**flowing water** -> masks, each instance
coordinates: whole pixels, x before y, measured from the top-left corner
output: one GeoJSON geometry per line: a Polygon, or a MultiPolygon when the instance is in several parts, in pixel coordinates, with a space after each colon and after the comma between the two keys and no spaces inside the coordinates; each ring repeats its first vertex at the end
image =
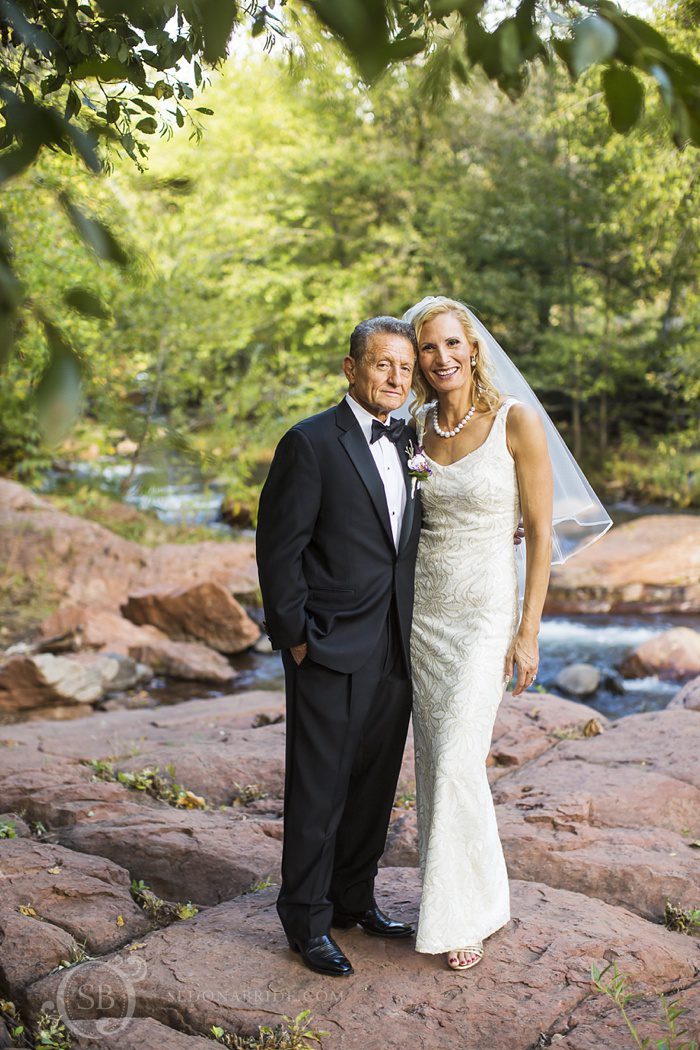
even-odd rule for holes
{"type": "MultiPolygon", "coordinates": [[[[610,718],[663,708],[678,689],[679,685],[653,677],[624,680],[616,673],[616,667],[626,652],[667,629],[683,624],[698,627],[698,617],[599,615],[569,617],[559,616],[544,619],[540,636],[540,666],[537,689],[559,693],[555,685],[557,674],[565,667],[578,662],[594,664],[603,672],[604,682],[593,697],[587,698],[585,702],[610,718]]],[[[224,495],[220,485],[206,482],[190,465],[181,463],[173,453],[167,460],[154,465],[147,462],[136,471],[136,481],[123,499],[143,510],[152,510],[165,522],[188,522],[194,525],[207,525],[233,535],[234,531],[217,519],[224,495]],[[142,483],[156,465],[158,470],[160,484],[144,489],[142,483]]],[[[257,689],[284,689],[284,676],[279,654],[270,655],[247,652],[231,659],[238,675],[228,693],[257,689]]],[[[128,464],[106,459],[72,465],[69,472],[53,472],[47,476],[44,490],[48,492],[61,487],[66,477],[96,485],[118,495],[120,483],[129,471],[128,464]]],[[[191,698],[221,695],[224,691],[193,683],[155,679],[149,687],[149,692],[159,703],[176,703],[191,698]]],[[[662,508],[645,508],[623,504],[608,508],[616,524],[647,513],[670,512],[662,508]]],[[[260,620],[260,610],[250,610],[256,619],[260,620]]],[[[245,530],[242,534],[252,537],[252,532],[245,530]]]]}

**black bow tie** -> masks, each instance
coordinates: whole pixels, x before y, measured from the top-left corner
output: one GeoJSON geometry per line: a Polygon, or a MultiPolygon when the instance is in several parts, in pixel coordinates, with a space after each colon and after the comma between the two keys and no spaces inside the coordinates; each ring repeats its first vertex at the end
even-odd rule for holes
{"type": "Polygon", "coordinates": [[[405,421],[397,417],[397,419],[392,419],[390,423],[386,425],[376,419],[372,421],[372,435],[370,441],[370,445],[383,437],[387,437],[391,441],[396,444],[401,440],[405,429],[405,421]]]}

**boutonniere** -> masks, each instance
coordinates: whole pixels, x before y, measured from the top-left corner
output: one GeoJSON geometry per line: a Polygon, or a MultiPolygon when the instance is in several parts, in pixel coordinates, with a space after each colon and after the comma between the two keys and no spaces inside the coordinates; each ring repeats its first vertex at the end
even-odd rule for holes
{"type": "Polygon", "coordinates": [[[422,446],[418,445],[415,450],[410,440],[405,450],[408,457],[407,465],[409,475],[412,479],[411,498],[414,499],[416,488],[420,487],[420,482],[431,476],[432,472],[422,446]]]}

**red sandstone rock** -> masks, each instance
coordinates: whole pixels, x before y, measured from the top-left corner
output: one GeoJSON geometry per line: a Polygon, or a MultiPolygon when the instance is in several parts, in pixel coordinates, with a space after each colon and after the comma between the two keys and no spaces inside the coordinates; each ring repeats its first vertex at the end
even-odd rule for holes
{"type": "Polygon", "coordinates": [[[115,610],[137,588],[169,584],[173,586],[190,585],[195,581],[211,580],[224,584],[233,594],[246,595],[255,592],[258,587],[254,548],[252,541],[207,541],[186,545],[164,544],[151,548],[124,539],[99,524],[58,510],[49,499],[39,497],[16,482],[0,478],[0,561],[8,575],[17,574],[48,579],[58,597],[72,603],[101,605],[115,610]]]}
{"type": "Polygon", "coordinates": [[[43,636],[47,637],[75,630],[80,626],[84,646],[97,648],[102,652],[122,653],[150,666],[158,673],[178,678],[225,683],[230,682],[237,674],[221,654],[201,643],[173,641],[155,627],[149,625],[137,626],[114,610],[95,606],[65,605],[55,612],[42,625],[43,636]]]}
{"type": "Polygon", "coordinates": [[[139,625],[150,624],[158,628],[172,639],[196,639],[223,653],[236,653],[244,651],[256,642],[260,635],[260,630],[223,584],[212,581],[203,581],[192,585],[173,587],[169,585],[133,592],[122,606],[124,617],[139,625]]]}
{"type": "Polygon", "coordinates": [[[553,567],[545,611],[549,613],[632,611],[657,612],[700,611],[700,518],[689,515],[650,515],[614,527],[602,538],[563,565],[553,567]]]}
{"type": "Polygon", "coordinates": [[[674,628],[646,641],[624,658],[620,668],[625,677],[642,677],[656,674],[661,678],[683,680],[700,674],[700,632],[687,627],[674,628]]]}
{"type": "MultiPolygon", "coordinates": [[[[540,1033],[557,1027],[595,992],[590,979],[591,961],[601,966],[612,957],[638,990],[648,994],[691,986],[696,982],[700,943],[592,898],[542,884],[511,881],[511,921],[485,941],[485,959],[467,975],[449,972],[442,956],[418,955],[411,939],[392,942],[366,936],[359,928],[335,933],[356,968],[354,976],[332,980],[309,972],[289,950],[274,907],[275,889],[255,893],[207,910],[186,923],[146,935],[133,978],[118,991],[113,1014],[126,1013],[129,992],[133,993],[133,1013],[177,1025],[189,1034],[204,1034],[214,1022],[238,1033],[253,1033],[260,1023],[277,1024],[281,1014],[293,1016],[305,1007],[311,1009],[314,1028],[333,1032],[327,1044],[335,1050],[452,1050],[456,1047],[522,1050],[536,1045],[540,1033]]],[[[418,901],[418,875],[414,869],[383,868],[378,877],[378,903],[394,916],[415,919],[418,901]]],[[[98,984],[116,967],[129,965],[124,951],[82,966],[68,997],[72,1016],[89,997],[94,1004],[98,984]]],[[[56,996],[61,976],[51,975],[33,985],[26,995],[30,1017],[56,996]]]]}
{"type": "Polygon", "coordinates": [[[131,897],[129,874],[118,865],[102,858],[74,852],[57,845],[43,844],[27,837],[0,841],[0,868],[2,875],[2,891],[0,907],[0,981],[13,997],[30,982],[42,977],[62,960],[70,961],[72,952],[83,942],[89,954],[104,954],[147,932],[152,927],[147,917],[131,897]]]}

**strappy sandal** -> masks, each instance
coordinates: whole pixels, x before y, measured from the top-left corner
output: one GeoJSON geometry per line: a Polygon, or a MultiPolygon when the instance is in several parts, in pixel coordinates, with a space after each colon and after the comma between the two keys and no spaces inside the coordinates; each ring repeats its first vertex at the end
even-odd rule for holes
{"type": "Polygon", "coordinates": [[[448,966],[452,971],[460,972],[470,968],[479,963],[483,957],[484,953],[483,942],[481,941],[476,944],[470,945],[453,950],[448,953],[448,966]],[[458,963],[454,965],[449,961],[449,957],[459,952],[464,952],[476,955],[476,958],[469,962],[458,963]]]}

